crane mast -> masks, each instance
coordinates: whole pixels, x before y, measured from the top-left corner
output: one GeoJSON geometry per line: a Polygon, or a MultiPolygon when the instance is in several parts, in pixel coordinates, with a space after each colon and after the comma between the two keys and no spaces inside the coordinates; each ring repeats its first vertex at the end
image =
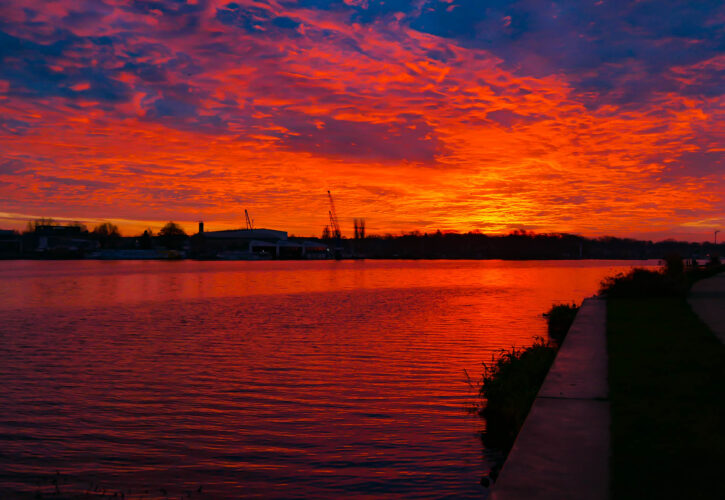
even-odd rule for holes
{"type": "Polygon", "coordinates": [[[338,220],[335,208],[333,199],[330,191],[328,189],[328,194],[330,205],[329,216],[330,220],[331,236],[339,240],[341,237],[341,231],[338,220]]]}

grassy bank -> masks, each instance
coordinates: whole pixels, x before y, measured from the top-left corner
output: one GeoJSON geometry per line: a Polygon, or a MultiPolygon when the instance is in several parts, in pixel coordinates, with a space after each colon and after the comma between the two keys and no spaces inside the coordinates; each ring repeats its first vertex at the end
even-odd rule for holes
{"type": "Polygon", "coordinates": [[[612,498],[623,499],[664,498],[725,498],[725,481],[722,476],[725,465],[725,348],[691,310],[683,297],[677,295],[645,298],[621,297],[608,299],[608,328],[609,374],[612,421],[612,498]]]}
{"type": "Polygon", "coordinates": [[[555,358],[558,347],[564,339],[579,309],[575,304],[556,304],[544,315],[547,319],[550,340],[537,338],[532,346],[521,349],[514,348],[503,350],[488,363],[484,363],[484,370],[479,389],[480,400],[479,413],[486,421],[486,431],[482,437],[486,447],[502,451],[504,455],[510,450],[527,416],[539,390],[555,358]]]}
{"type": "Polygon", "coordinates": [[[547,319],[549,337],[558,344],[562,343],[571,326],[574,321],[579,308],[575,303],[570,304],[554,304],[548,312],[543,314],[547,319]]]}
{"type": "Polygon", "coordinates": [[[486,431],[482,437],[486,447],[501,450],[505,455],[510,450],[556,355],[556,346],[538,338],[533,345],[525,349],[511,349],[502,353],[492,362],[484,365],[484,372],[480,388],[481,406],[479,413],[486,421],[486,431]]]}

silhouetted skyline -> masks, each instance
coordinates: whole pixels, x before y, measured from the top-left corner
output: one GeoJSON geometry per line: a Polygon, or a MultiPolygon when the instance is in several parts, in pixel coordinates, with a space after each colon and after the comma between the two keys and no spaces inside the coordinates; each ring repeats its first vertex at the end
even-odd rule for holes
{"type": "Polygon", "coordinates": [[[104,223],[92,228],[79,223],[64,225],[45,219],[30,223],[24,232],[0,230],[0,259],[34,258],[41,259],[75,259],[79,258],[122,259],[190,258],[204,260],[313,260],[339,258],[398,259],[514,259],[530,260],[543,259],[662,259],[673,255],[685,260],[718,258],[724,253],[725,244],[704,243],[667,240],[657,242],[607,236],[594,238],[562,233],[540,234],[518,230],[507,234],[496,234],[444,232],[423,233],[416,231],[401,234],[367,235],[358,231],[354,238],[335,237],[326,226],[322,237],[291,235],[285,231],[265,228],[226,230],[215,230],[199,222],[197,232],[188,235],[176,222],[168,222],[158,233],[148,229],[139,234],[122,235],[114,224],[104,223]]]}

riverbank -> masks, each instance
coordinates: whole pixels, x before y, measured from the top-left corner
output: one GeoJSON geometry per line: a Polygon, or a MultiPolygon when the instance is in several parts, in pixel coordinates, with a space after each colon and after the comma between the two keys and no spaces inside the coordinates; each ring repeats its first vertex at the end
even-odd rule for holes
{"type": "Polygon", "coordinates": [[[549,371],[491,493],[491,500],[546,499],[607,499],[609,488],[608,452],[609,446],[609,404],[607,398],[605,302],[595,298],[584,301],[549,371]]]}
{"type": "Polygon", "coordinates": [[[591,315],[591,303],[583,307],[546,378],[493,490],[492,499],[555,498],[608,498],[611,490],[611,498],[725,498],[725,484],[720,478],[725,459],[725,432],[721,429],[725,418],[725,347],[712,332],[723,334],[725,323],[725,275],[712,276],[723,267],[711,266],[706,269],[686,269],[672,258],[661,272],[636,270],[604,280],[602,291],[608,293],[608,300],[598,299],[599,312],[591,315]],[[696,283],[689,300],[700,317],[689,307],[686,294],[691,283],[696,283]]]}
{"type": "MultiPolygon", "coordinates": [[[[537,336],[532,346],[521,349],[514,347],[502,350],[487,363],[483,363],[484,370],[479,389],[478,414],[486,420],[486,430],[482,435],[482,441],[486,447],[501,450],[504,455],[508,454],[532,406],[535,399],[565,337],[576,317],[579,307],[574,304],[556,304],[542,316],[547,317],[549,340],[537,336]]],[[[491,479],[495,479],[497,467],[491,471],[491,479]]],[[[484,477],[483,484],[490,485],[490,480],[484,477]]]]}

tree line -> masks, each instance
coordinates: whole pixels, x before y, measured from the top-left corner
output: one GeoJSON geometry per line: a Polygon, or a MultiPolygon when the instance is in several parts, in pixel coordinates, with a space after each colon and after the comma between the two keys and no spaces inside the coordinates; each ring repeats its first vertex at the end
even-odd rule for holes
{"type": "MultiPolygon", "coordinates": [[[[25,233],[38,233],[50,228],[63,227],[74,230],[82,236],[98,241],[102,248],[115,248],[121,241],[123,237],[117,225],[110,222],[102,222],[90,229],[87,225],[77,221],[73,221],[62,224],[51,218],[40,218],[28,222],[25,233]]],[[[151,248],[153,238],[167,248],[176,249],[180,248],[184,241],[188,236],[181,226],[173,221],[168,221],[155,235],[151,228],[147,228],[140,235],[131,236],[139,241],[142,248],[151,248]]]]}

